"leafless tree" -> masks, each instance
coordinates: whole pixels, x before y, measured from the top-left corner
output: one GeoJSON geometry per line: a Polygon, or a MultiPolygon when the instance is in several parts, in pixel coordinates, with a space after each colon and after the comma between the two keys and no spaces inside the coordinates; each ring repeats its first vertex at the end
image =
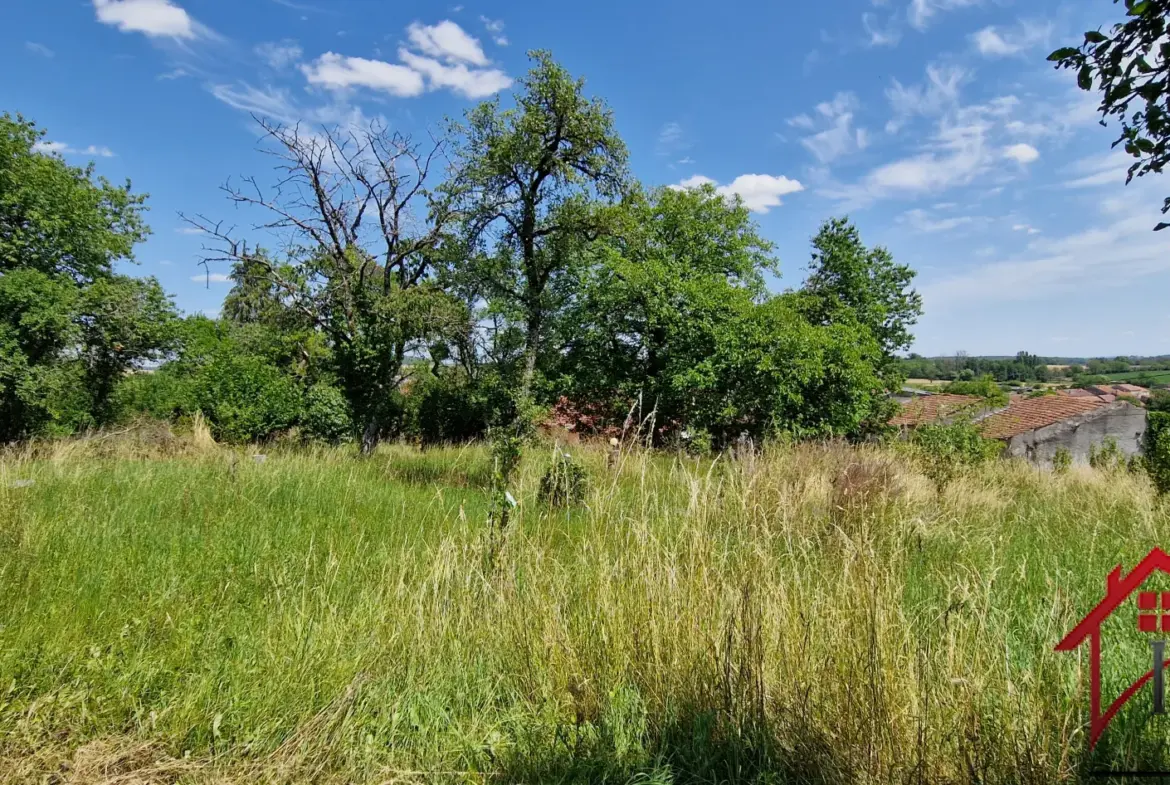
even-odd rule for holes
{"type": "Polygon", "coordinates": [[[253,175],[222,188],[231,203],[258,216],[251,230],[275,236],[289,262],[276,264],[233,228],[199,215],[183,218],[210,237],[203,263],[228,262],[268,276],[274,288],[286,294],[295,306],[309,312],[331,341],[343,389],[362,426],[362,452],[371,452],[389,423],[393,394],[405,379],[404,365],[408,352],[457,318],[457,306],[431,283],[436,258],[458,221],[455,170],[448,141],[432,136],[426,148],[375,120],[359,129],[321,128],[309,131],[254,117],[264,133],[262,151],[275,158],[276,183],[266,189],[253,175]]]}

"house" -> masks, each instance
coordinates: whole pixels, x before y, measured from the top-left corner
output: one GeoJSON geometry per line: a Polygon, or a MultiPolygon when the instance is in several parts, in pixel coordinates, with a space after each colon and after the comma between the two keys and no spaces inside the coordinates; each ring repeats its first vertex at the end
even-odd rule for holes
{"type": "MultiPolygon", "coordinates": [[[[1095,746],[1102,733],[1119,709],[1150,679],[1155,679],[1155,688],[1161,688],[1161,675],[1155,677],[1154,668],[1139,678],[1102,712],[1101,701],[1102,624],[1116,611],[1156,572],[1170,574],[1170,557],[1159,548],[1154,548],[1128,575],[1124,575],[1120,564],[1106,577],[1106,595],[1056,646],[1055,651],[1074,652],[1086,639],[1090,641],[1090,748],[1095,746]]],[[[1170,592],[1143,591],[1138,593],[1136,606],[1137,630],[1143,633],[1170,632],[1170,592]]],[[[1165,662],[1158,662],[1155,654],[1155,668],[1165,668],[1165,662]]],[[[1160,706],[1160,695],[1154,699],[1160,706]]]]}
{"type": "Polygon", "coordinates": [[[949,421],[960,415],[973,416],[979,413],[985,406],[985,400],[977,396],[942,393],[918,397],[903,403],[899,413],[888,424],[904,429],[911,429],[923,424],[949,421]]]}
{"type": "Polygon", "coordinates": [[[1123,395],[1143,401],[1148,400],[1151,392],[1146,388],[1130,384],[1099,384],[1080,389],[1071,389],[1063,392],[1067,396],[1077,398],[1086,398],[1095,397],[1106,402],[1113,402],[1123,395]]]}
{"type": "Polygon", "coordinates": [[[1042,466],[1051,466],[1056,452],[1065,449],[1076,463],[1087,463],[1091,449],[1100,447],[1108,439],[1114,439],[1125,456],[1138,455],[1146,428],[1146,410],[1125,401],[1103,400],[1098,396],[1080,397],[1064,395],[1048,395],[1012,401],[1007,408],[989,415],[979,420],[984,437],[1003,441],[1006,446],[1005,455],[1025,458],[1042,466]]]}

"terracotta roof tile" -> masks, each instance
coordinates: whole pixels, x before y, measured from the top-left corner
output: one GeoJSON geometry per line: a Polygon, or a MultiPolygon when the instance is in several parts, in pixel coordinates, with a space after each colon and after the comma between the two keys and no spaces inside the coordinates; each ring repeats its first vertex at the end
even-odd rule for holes
{"type": "Polygon", "coordinates": [[[982,399],[976,396],[949,394],[944,393],[915,399],[904,404],[900,413],[890,420],[890,424],[896,426],[915,426],[952,416],[966,409],[976,408],[982,403],[982,399]]]}
{"type": "Polygon", "coordinates": [[[1062,420],[1088,412],[1106,404],[1096,396],[1083,398],[1058,395],[1048,395],[1014,402],[1006,409],[990,416],[981,421],[983,435],[988,438],[1005,439],[1056,423],[1062,420]]]}

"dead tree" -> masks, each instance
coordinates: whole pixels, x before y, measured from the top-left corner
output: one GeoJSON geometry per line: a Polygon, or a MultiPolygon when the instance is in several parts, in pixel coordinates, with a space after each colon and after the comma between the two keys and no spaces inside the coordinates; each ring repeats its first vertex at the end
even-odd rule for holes
{"type": "Polygon", "coordinates": [[[292,282],[250,242],[236,236],[236,231],[201,215],[183,219],[212,238],[203,263],[228,262],[267,274],[275,288],[288,294],[297,307],[312,312],[314,323],[328,336],[343,389],[362,430],[362,453],[370,454],[390,424],[395,395],[408,374],[403,371],[408,354],[451,324],[460,322],[458,305],[435,286],[432,279],[435,255],[458,221],[456,183],[446,176],[452,169],[447,140],[432,137],[425,152],[407,136],[388,130],[376,120],[359,129],[322,128],[308,131],[254,117],[264,132],[263,152],[276,157],[276,183],[265,189],[254,176],[222,187],[232,204],[261,216],[251,229],[276,237],[299,281],[292,282]]]}

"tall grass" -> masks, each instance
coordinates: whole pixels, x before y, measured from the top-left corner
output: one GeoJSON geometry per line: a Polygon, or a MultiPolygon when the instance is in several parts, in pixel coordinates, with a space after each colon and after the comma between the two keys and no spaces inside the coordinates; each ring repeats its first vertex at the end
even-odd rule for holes
{"type": "MultiPolygon", "coordinates": [[[[610,469],[604,451],[581,450],[593,485],[584,507],[567,511],[541,506],[536,491],[549,456],[533,450],[522,467],[518,511],[500,543],[486,531],[488,458],[480,448],[417,451],[395,446],[364,462],[341,450],[270,454],[265,462],[213,447],[125,452],[83,444],[0,460],[0,782],[147,782],[742,782],[1039,783],[1079,781],[1093,768],[1160,766],[1168,726],[1138,698],[1123,712],[1092,759],[1086,754],[1087,653],[1057,654],[1052,647],[1102,595],[1106,573],[1118,562],[1130,567],[1154,545],[1168,546],[1169,518],[1142,479],[1080,470],[1061,477],[1003,463],[951,483],[942,493],[894,452],[833,446],[779,449],[734,461],[702,461],[633,451],[610,469]]],[[[1148,664],[1148,650],[1127,619],[1117,621],[1120,643],[1108,663],[1106,694],[1115,694],[1148,664]]]]}

